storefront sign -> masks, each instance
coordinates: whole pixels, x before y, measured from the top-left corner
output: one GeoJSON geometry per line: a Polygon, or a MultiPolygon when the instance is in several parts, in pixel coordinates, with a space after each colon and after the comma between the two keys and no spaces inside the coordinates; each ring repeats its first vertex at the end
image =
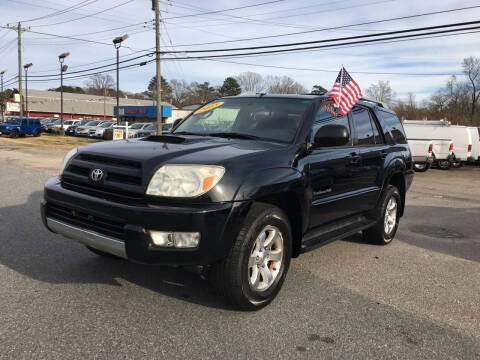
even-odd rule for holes
{"type": "Polygon", "coordinates": [[[6,105],[6,111],[9,112],[20,112],[20,105],[19,103],[11,102],[7,102],[6,105]]]}

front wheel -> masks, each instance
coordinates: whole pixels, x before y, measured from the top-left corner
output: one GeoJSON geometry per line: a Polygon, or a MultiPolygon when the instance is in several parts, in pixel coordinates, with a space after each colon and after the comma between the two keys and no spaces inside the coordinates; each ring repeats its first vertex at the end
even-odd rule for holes
{"type": "Polygon", "coordinates": [[[401,203],[401,197],[397,188],[393,185],[389,185],[383,195],[377,208],[375,216],[378,220],[375,226],[372,227],[363,231],[363,236],[366,241],[381,245],[388,245],[393,239],[398,227],[401,203]]]}
{"type": "Polygon", "coordinates": [[[430,167],[430,163],[415,163],[414,166],[414,170],[417,172],[423,172],[427,171],[430,167]]]}
{"type": "Polygon", "coordinates": [[[292,239],[290,223],[287,217],[281,209],[273,205],[260,203],[255,203],[252,207],[226,259],[214,265],[209,277],[219,294],[234,306],[243,310],[257,310],[265,306],[273,300],[281,289],[289,267],[291,257],[292,239]]]}

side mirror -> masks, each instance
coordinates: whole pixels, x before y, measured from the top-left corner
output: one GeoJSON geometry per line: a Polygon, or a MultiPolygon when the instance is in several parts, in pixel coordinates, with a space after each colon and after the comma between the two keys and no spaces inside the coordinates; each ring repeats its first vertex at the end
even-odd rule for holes
{"type": "Polygon", "coordinates": [[[340,146],[347,144],[349,140],[349,135],[348,131],[346,127],[342,125],[330,124],[322,127],[318,130],[314,137],[313,148],[327,147],[340,146]]]}

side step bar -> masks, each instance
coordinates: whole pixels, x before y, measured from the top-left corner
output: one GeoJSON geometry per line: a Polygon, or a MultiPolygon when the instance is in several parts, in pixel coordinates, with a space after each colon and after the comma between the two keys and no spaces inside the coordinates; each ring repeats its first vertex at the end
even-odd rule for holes
{"type": "Polygon", "coordinates": [[[356,216],[351,218],[350,218],[319,227],[308,232],[304,236],[302,240],[301,253],[309,251],[325,245],[334,241],[347,237],[367,228],[374,226],[376,224],[376,220],[369,219],[364,216],[356,216]]]}

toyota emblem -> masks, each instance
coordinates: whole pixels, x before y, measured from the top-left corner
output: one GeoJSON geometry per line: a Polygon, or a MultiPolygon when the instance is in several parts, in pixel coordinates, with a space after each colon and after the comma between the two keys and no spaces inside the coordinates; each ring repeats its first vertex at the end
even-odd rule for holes
{"type": "Polygon", "coordinates": [[[93,169],[90,173],[90,177],[92,181],[97,182],[101,182],[104,177],[104,172],[102,169],[96,168],[97,169],[93,169]]]}

